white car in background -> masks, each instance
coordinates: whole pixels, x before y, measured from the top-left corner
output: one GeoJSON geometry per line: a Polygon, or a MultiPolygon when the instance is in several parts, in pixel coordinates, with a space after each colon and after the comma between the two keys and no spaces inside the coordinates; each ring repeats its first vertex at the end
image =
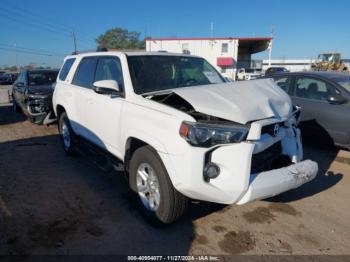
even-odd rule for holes
{"type": "Polygon", "coordinates": [[[246,80],[254,80],[258,78],[263,76],[264,75],[260,72],[258,72],[253,69],[248,69],[242,68],[238,70],[237,76],[237,80],[241,80],[239,81],[246,80]]]}
{"type": "Polygon", "coordinates": [[[131,188],[138,196],[140,207],[146,217],[153,221],[168,224],[182,216],[186,209],[189,198],[225,204],[242,204],[276,195],[306,183],[315,177],[318,167],[314,161],[304,160],[299,130],[297,126],[300,110],[293,107],[290,98],[270,79],[233,83],[226,83],[220,74],[203,58],[179,54],[143,52],[98,52],[80,54],[67,57],[59,74],[53,97],[53,106],[58,119],[58,125],[64,149],[69,154],[74,153],[80,141],[86,141],[100,149],[107,156],[123,163],[131,188]]]}

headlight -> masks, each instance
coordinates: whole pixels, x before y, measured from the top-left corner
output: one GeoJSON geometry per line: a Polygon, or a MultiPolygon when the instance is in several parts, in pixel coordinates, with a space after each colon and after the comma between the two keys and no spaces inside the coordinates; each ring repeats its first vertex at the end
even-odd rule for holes
{"type": "Polygon", "coordinates": [[[214,145],[221,144],[238,143],[242,141],[246,136],[248,132],[248,128],[237,126],[228,125],[226,126],[222,125],[206,124],[199,123],[183,122],[180,128],[180,135],[193,146],[206,147],[210,147],[214,145]]]}

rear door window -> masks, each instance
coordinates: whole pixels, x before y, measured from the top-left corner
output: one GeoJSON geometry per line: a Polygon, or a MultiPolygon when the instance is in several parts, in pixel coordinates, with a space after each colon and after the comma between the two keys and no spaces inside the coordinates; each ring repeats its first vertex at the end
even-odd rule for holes
{"type": "Polygon", "coordinates": [[[75,61],[75,58],[69,58],[71,59],[67,59],[62,67],[60,72],[59,74],[59,78],[61,81],[65,81],[68,74],[72,66],[75,61]]]}
{"type": "Polygon", "coordinates": [[[81,60],[72,82],[75,85],[82,86],[80,87],[92,88],[95,75],[95,71],[97,62],[97,57],[86,57],[81,60]]]}

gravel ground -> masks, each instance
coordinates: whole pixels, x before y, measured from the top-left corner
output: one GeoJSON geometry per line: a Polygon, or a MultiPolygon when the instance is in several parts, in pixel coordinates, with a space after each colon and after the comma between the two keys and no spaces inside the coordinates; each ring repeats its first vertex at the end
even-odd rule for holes
{"type": "Polygon", "coordinates": [[[47,126],[38,126],[30,123],[20,114],[12,112],[11,105],[5,96],[7,87],[1,86],[0,91],[0,179],[0,255],[9,254],[29,255],[40,254],[101,254],[105,255],[116,254],[169,254],[180,255],[191,254],[195,255],[260,254],[270,255],[281,254],[350,254],[350,211],[349,207],[350,187],[350,152],[315,144],[305,146],[306,157],[317,161],[320,166],[320,172],[315,180],[297,189],[267,200],[259,201],[242,206],[226,206],[207,203],[192,203],[187,216],[177,224],[164,228],[153,228],[144,221],[136,209],[134,197],[128,189],[127,184],[121,173],[101,171],[88,157],[68,157],[63,153],[55,125],[47,126]]]}

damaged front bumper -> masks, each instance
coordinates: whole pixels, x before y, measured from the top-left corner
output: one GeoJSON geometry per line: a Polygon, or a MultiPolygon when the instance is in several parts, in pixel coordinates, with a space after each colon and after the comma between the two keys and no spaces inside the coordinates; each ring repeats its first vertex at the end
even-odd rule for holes
{"type": "Polygon", "coordinates": [[[318,170],[318,164],[310,160],[306,160],[290,166],[260,173],[251,175],[248,189],[244,195],[240,199],[236,204],[244,204],[256,200],[258,200],[274,196],[286,191],[299,187],[305,183],[310,181],[316,177],[318,170]]]}
{"type": "Polygon", "coordinates": [[[194,199],[225,204],[243,204],[248,202],[273,196],[297,187],[313,179],[317,174],[318,164],[310,160],[302,161],[303,157],[300,130],[295,127],[280,126],[278,135],[261,132],[263,126],[275,124],[276,120],[262,120],[251,127],[249,136],[255,138],[239,143],[219,146],[208,149],[188,146],[186,153],[179,155],[171,155],[159,152],[175,188],[180,192],[190,198],[194,199]],[[205,180],[203,176],[203,170],[207,162],[215,163],[220,168],[220,173],[215,179],[205,180]]]}
{"type": "Polygon", "coordinates": [[[40,99],[36,97],[35,99],[31,98],[28,98],[26,102],[26,112],[28,117],[34,122],[40,124],[49,124],[57,120],[54,113],[53,112],[52,108],[51,97],[46,97],[46,96],[41,98],[40,99]]]}

